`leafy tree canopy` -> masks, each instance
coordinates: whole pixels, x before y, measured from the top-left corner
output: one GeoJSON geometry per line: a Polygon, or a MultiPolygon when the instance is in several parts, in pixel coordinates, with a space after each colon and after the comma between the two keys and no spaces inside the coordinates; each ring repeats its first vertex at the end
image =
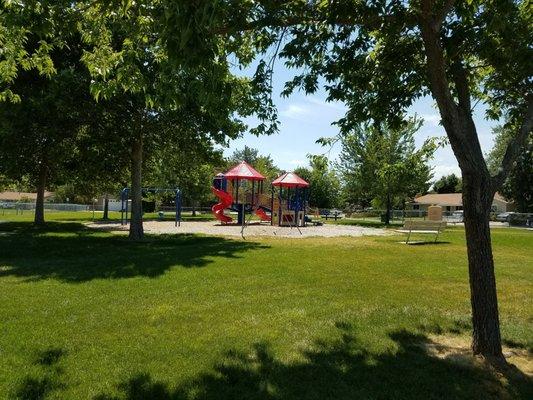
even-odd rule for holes
{"type": "Polygon", "coordinates": [[[460,193],[462,190],[462,183],[461,179],[454,174],[450,174],[442,177],[433,184],[433,189],[438,193],[460,193]]]}
{"type": "MultiPolygon", "coordinates": [[[[30,178],[33,188],[38,187],[38,201],[35,219],[39,224],[45,221],[42,206],[42,196],[46,186],[54,185],[69,178],[78,146],[78,141],[83,127],[87,127],[94,119],[96,104],[89,93],[90,77],[87,68],[79,61],[83,50],[78,36],[74,34],[67,38],[64,46],[53,48],[47,56],[54,65],[55,73],[50,76],[44,76],[34,69],[19,71],[10,84],[21,96],[18,102],[5,102],[0,109],[0,171],[14,180],[20,180],[23,176],[30,178]]],[[[25,44],[28,48],[37,44],[36,38],[32,36],[25,44]]]]}
{"type": "Polygon", "coordinates": [[[229,164],[233,165],[243,161],[246,161],[267,178],[267,183],[275,179],[279,175],[281,171],[275,164],[271,156],[269,155],[261,155],[257,149],[246,146],[240,150],[235,150],[229,159],[229,164]]]}
{"type": "Polygon", "coordinates": [[[339,198],[340,182],[334,170],[330,168],[328,158],[322,155],[308,155],[310,168],[301,167],[294,170],[294,172],[309,183],[309,203],[311,207],[326,208],[339,207],[339,198]]]}
{"type": "Polygon", "coordinates": [[[413,120],[401,128],[391,128],[385,125],[360,125],[351,133],[342,138],[342,148],[339,159],[338,168],[343,179],[347,199],[357,204],[365,206],[371,201],[376,202],[389,211],[394,205],[403,206],[406,200],[412,198],[418,193],[424,193],[429,189],[432,172],[428,164],[437,146],[436,139],[429,139],[417,150],[415,146],[414,136],[421,125],[421,121],[413,120]]]}

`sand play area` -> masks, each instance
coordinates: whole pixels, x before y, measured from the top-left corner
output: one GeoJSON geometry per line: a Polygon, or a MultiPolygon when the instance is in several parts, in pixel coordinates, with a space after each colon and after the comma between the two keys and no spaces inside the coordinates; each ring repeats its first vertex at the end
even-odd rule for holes
{"type": "MultiPolygon", "coordinates": [[[[298,228],[273,226],[262,224],[251,224],[245,227],[244,232],[245,237],[265,236],[298,238],[309,237],[328,237],[351,236],[356,237],[370,235],[385,235],[389,232],[383,229],[356,226],[325,224],[321,226],[310,226],[298,228]]],[[[173,221],[144,221],[144,233],[159,234],[190,233],[224,236],[232,236],[241,237],[241,226],[233,225],[221,225],[218,221],[196,222],[181,222],[181,227],[175,227],[173,221]]],[[[89,226],[98,229],[103,229],[125,233],[128,229],[127,225],[121,226],[120,223],[90,223],[89,226]]]]}

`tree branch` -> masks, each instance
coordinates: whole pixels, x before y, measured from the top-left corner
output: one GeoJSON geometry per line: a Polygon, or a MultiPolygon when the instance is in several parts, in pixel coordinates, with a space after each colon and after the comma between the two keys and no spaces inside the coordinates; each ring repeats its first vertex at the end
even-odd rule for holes
{"type": "Polygon", "coordinates": [[[458,100],[458,104],[461,109],[466,112],[471,113],[472,108],[471,104],[470,91],[467,74],[463,64],[459,61],[456,61],[452,67],[453,78],[455,85],[457,93],[458,100]]]}
{"type": "Polygon", "coordinates": [[[466,74],[461,64],[457,64],[456,73],[453,78],[458,90],[459,106],[453,98],[447,75],[447,66],[444,51],[440,42],[440,25],[442,21],[436,21],[434,15],[434,0],[422,0],[419,18],[419,25],[424,45],[427,62],[427,71],[430,89],[437,103],[443,124],[460,167],[463,172],[468,171],[475,173],[483,172],[483,168],[488,174],[479,142],[471,115],[470,96],[466,74]]]}
{"type": "Polygon", "coordinates": [[[431,11],[433,2],[430,0],[424,0],[422,3],[422,10],[419,19],[419,24],[424,44],[427,62],[427,72],[431,91],[436,101],[445,127],[448,134],[452,133],[452,137],[450,137],[451,142],[460,140],[453,133],[460,131],[454,121],[458,120],[458,114],[457,105],[454,101],[450,90],[446,72],[446,64],[443,50],[439,42],[439,32],[435,26],[431,11]]]}
{"type": "Polygon", "coordinates": [[[435,17],[435,21],[439,30],[440,30],[441,27],[447,15],[453,8],[455,4],[455,0],[446,0],[442,8],[436,13],[435,17]]]}
{"type": "MultiPolygon", "coordinates": [[[[286,15],[277,18],[267,17],[241,23],[236,25],[230,24],[216,28],[212,33],[224,35],[238,32],[249,31],[268,27],[273,28],[286,28],[301,25],[311,26],[321,24],[343,26],[359,26],[371,30],[379,29],[385,24],[395,23],[399,21],[396,15],[390,14],[384,15],[380,15],[369,9],[364,10],[360,10],[352,15],[326,15],[322,16],[312,15],[315,10],[309,7],[309,15],[302,14],[296,15],[286,15]]],[[[410,13],[404,16],[407,25],[414,25],[416,21],[415,15],[410,13]]]]}
{"type": "Polygon", "coordinates": [[[495,193],[502,185],[511,169],[519,153],[521,148],[526,141],[529,135],[532,134],[533,126],[533,95],[529,95],[527,98],[528,105],[526,113],[517,135],[510,139],[503,157],[502,163],[497,174],[491,178],[492,191],[495,193]]]}

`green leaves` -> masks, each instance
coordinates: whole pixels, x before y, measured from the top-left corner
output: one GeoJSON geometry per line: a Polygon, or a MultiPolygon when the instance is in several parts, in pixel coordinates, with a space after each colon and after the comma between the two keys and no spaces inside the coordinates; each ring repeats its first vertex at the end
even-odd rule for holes
{"type": "Polygon", "coordinates": [[[414,135],[421,125],[419,120],[411,120],[402,127],[393,129],[385,125],[359,125],[349,134],[342,137],[342,147],[338,168],[345,181],[344,189],[346,198],[350,203],[363,206],[368,205],[372,199],[376,199],[383,206],[388,198],[392,198],[400,204],[410,197],[429,189],[429,182],[432,176],[430,168],[427,163],[431,159],[436,148],[434,139],[427,141],[420,149],[416,149],[414,143],[414,135]]]}
{"type": "Polygon", "coordinates": [[[310,168],[301,167],[294,170],[294,172],[309,183],[309,205],[313,207],[325,208],[340,207],[340,181],[334,170],[330,168],[330,164],[326,156],[322,155],[312,155],[307,155],[309,160],[310,168]]]}

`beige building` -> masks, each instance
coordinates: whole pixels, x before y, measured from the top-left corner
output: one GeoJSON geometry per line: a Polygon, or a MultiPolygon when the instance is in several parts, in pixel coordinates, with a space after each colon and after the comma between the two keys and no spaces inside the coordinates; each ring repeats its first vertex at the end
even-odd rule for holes
{"type": "MultiPolygon", "coordinates": [[[[442,207],[444,211],[451,212],[463,209],[462,200],[462,193],[446,193],[440,194],[436,193],[432,193],[417,197],[409,205],[409,209],[414,210],[427,211],[427,208],[432,205],[438,205],[442,207]]],[[[493,201],[492,208],[493,212],[501,213],[514,210],[514,203],[507,201],[497,192],[493,201]]]]}

